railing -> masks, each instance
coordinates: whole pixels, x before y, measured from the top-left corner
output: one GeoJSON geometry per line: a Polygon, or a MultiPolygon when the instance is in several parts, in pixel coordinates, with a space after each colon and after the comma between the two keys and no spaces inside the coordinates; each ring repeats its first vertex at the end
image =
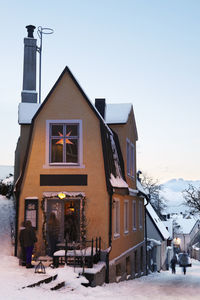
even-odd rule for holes
{"type": "Polygon", "coordinates": [[[83,267],[92,268],[94,263],[96,263],[101,260],[100,259],[101,249],[101,237],[94,239],[90,240],[86,240],[83,242],[76,242],[68,243],[66,240],[65,245],[65,246],[63,250],[56,251],[54,254],[54,267],[58,267],[60,263],[65,263],[68,265],[83,267]]]}

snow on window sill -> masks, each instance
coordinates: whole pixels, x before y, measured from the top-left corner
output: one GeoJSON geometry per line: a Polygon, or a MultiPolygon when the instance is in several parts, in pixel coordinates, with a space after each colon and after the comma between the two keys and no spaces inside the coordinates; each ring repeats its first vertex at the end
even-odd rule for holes
{"type": "Polygon", "coordinates": [[[125,233],[123,234],[128,235],[129,233],[129,231],[127,230],[123,232],[125,233]]]}
{"type": "Polygon", "coordinates": [[[120,237],[120,234],[118,233],[114,233],[114,239],[116,239],[120,237]]]}
{"type": "Polygon", "coordinates": [[[133,226],[132,231],[136,232],[134,231],[137,231],[137,229],[138,228],[134,227],[133,226]]]}

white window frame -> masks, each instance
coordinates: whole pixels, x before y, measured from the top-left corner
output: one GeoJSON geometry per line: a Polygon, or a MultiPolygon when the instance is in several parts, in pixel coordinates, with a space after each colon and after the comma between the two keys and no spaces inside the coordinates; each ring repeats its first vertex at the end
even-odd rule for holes
{"type": "Polygon", "coordinates": [[[86,167],[83,165],[83,135],[82,124],[82,120],[78,119],[68,119],[66,120],[46,120],[46,142],[45,165],[43,165],[43,168],[82,168],[86,167]],[[52,124],[78,124],[79,131],[78,136],[79,136],[78,149],[78,162],[77,164],[63,163],[62,162],[56,163],[51,163],[50,160],[50,125],[52,124]]]}
{"type": "Polygon", "coordinates": [[[139,204],[139,228],[142,229],[143,227],[143,203],[140,199],[139,204]]]}
{"type": "Polygon", "coordinates": [[[118,238],[120,235],[120,200],[118,199],[114,199],[114,219],[113,217],[114,221],[113,219],[114,223],[114,238],[118,238]]]}
{"type": "Polygon", "coordinates": [[[132,200],[132,230],[135,231],[137,230],[137,218],[136,220],[137,215],[136,200],[132,200]]]}
{"type": "Polygon", "coordinates": [[[135,176],[135,147],[133,143],[131,143],[131,142],[127,137],[126,141],[126,145],[127,161],[127,175],[132,178],[136,177],[135,176]]]}
{"type": "Polygon", "coordinates": [[[129,232],[129,201],[130,200],[126,199],[124,201],[124,234],[128,234],[129,232]]]}

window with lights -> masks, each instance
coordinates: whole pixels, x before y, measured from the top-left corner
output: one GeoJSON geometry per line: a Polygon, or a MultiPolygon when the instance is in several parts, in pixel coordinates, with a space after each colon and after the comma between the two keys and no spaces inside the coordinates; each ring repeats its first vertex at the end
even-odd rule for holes
{"type": "Polygon", "coordinates": [[[80,165],[80,148],[81,144],[80,129],[80,122],[64,122],[62,123],[53,121],[55,122],[49,123],[49,163],[51,164],[80,165]]]}

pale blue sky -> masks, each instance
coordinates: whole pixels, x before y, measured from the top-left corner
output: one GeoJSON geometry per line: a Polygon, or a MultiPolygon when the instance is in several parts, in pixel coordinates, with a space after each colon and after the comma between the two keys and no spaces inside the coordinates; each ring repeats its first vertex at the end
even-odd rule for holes
{"type": "Polygon", "coordinates": [[[44,36],[43,45],[42,90],[43,100],[67,64],[92,102],[99,97],[104,97],[108,103],[121,102],[133,102],[139,138],[137,146],[137,160],[138,168],[162,182],[172,178],[199,179],[200,161],[199,157],[200,149],[199,129],[200,99],[200,1],[196,0],[89,0],[25,1],[21,0],[8,2],[0,0],[0,34],[1,38],[0,75],[1,84],[0,135],[0,165],[12,165],[14,160],[14,152],[19,132],[17,117],[18,104],[21,100],[23,55],[23,38],[27,35],[25,26],[31,24],[38,26],[54,28],[55,33],[50,36],[44,36]]]}

